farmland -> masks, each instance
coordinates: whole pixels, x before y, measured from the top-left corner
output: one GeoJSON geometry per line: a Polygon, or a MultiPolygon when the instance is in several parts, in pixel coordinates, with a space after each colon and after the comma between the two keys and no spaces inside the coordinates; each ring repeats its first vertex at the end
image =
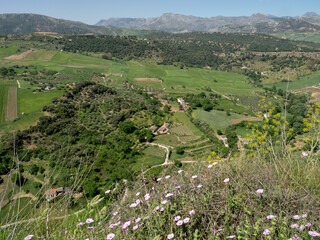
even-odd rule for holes
{"type": "Polygon", "coordinates": [[[6,115],[6,120],[8,121],[12,121],[18,117],[17,110],[17,87],[10,87],[8,90],[7,102],[6,115]]]}
{"type": "Polygon", "coordinates": [[[7,117],[7,108],[8,92],[10,88],[16,86],[16,82],[7,80],[0,80],[0,123],[5,121],[7,117]]]}

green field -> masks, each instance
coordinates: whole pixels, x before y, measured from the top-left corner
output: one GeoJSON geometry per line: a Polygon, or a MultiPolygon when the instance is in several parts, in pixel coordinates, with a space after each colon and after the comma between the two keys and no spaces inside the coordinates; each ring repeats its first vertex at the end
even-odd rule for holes
{"type": "Polygon", "coordinates": [[[239,114],[231,113],[229,117],[224,111],[219,111],[213,110],[209,112],[202,110],[198,109],[193,112],[193,117],[209,124],[214,130],[223,129],[224,129],[233,124],[230,119],[239,119],[247,117],[239,114]]]}
{"type": "Polygon", "coordinates": [[[295,90],[311,86],[318,85],[320,82],[320,70],[309,75],[292,80],[292,82],[289,82],[289,84],[286,82],[280,82],[272,84],[267,84],[263,86],[268,87],[270,87],[275,86],[280,89],[285,90],[287,89],[287,84],[288,86],[288,90],[295,90]]]}
{"type": "Polygon", "coordinates": [[[320,35],[318,32],[302,33],[283,32],[275,34],[276,37],[281,38],[285,38],[291,40],[300,41],[304,41],[320,43],[320,35]]]}
{"type": "Polygon", "coordinates": [[[6,113],[7,100],[8,92],[8,88],[12,86],[16,86],[16,82],[15,81],[5,80],[0,80],[0,123],[1,123],[5,121],[6,113]]]}

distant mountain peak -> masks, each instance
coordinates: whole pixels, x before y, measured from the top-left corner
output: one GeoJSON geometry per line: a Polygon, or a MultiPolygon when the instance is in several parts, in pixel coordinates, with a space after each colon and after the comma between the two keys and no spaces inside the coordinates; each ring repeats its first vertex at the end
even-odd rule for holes
{"type": "Polygon", "coordinates": [[[315,17],[320,15],[314,12],[308,12],[304,14],[303,17],[315,17]]]}

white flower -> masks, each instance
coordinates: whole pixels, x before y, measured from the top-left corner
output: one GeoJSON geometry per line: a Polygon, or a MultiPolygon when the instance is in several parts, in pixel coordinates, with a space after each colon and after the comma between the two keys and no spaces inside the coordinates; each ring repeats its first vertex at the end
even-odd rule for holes
{"type": "Polygon", "coordinates": [[[169,175],[164,177],[166,178],[167,179],[168,179],[172,176],[169,175]]]}
{"type": "Polygon", "coordinates": [[[276,217],[273,215],[269,215],[266,217],[268,220],[271,220],[276,217]]]}
{"type": "Polygon", "coordinates": [[[230,180],[231,179],[227,178],[222,182],[226,183],[230,181],[230,180]]]}
{"type": "Polygon", "coordinates": [[[130,206],[130,208],[134,208],[139,204],[136,203],[132,203],[130,206]]]}
{"type": "Polygon", "coordinates": [[[259,189],[256,191],[258,194],[261,194],[265,191],[263,189],[259,189]]]}
{"type": "Polygon", "coordinates": [[[173,196],[173,194],[172,193],[168,193],[165,197],[167,198],[173,196]]]}
{"type": "Polygon", "coordinates": [[[136,196],[139,196],[140,194],[140,192],[138,192],[137,191],[136,196]]]}
{"type": "Polygon", "coordinates": [[[188,223],[190,221],[190,217],[189,219],[188,217],[183,220],[184,223],[188,223]]]}
{"type": "Polygon", "coordinates": [[[194,215],[195,214],[195,210],[193,210],[189,211],[190,216],[191,215],[194,215]]]}
{"type": "Polygon", "coordinates": [[[174,219],[174,221],[177,221],[181,219],[181,217],[180,216],[176,216],[174,219]]]}
{"type": "Polygon", "coordinates": [[[89,218],[86,220],[86,224],[87,222],[88,224],[93,222],[95,221],[91,218],[89,218]]]}
{"type": "Polygon", "coordinates": [[[105,190],[105,194],[107,194],[111,192],[111,190],[107,190],[106,192],[105,190]]]}
{"type": "Polygon", "coordinates": [[[190,178],[194,179],[198,177],[197,175],[194,175],[190,178]]]}
{"type": "Polygon", "coordinates": [[[183,170],[179,170],[178,172],[179,174],[183,172],[183,170]]]}

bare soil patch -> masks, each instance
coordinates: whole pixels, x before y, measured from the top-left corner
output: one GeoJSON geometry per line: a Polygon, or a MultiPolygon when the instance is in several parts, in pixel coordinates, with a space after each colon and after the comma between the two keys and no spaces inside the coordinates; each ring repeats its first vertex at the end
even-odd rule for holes
{"type": "Polygon", "coordinates": [[[74,68],[87,68],[102,69],[107,69],[110,67],[108,66],[88,66],[74,65],[60,65],[62,66],[74,68]]]}
{"type": "Polygon", "coordinates": [[[136,78],[134,79],[133,80],[133,81],[140,82],[151,82],[158,83],[162,83],[162,80],[157,78],[136,78]]]}
{"type": "Polygon", "coordinates": [[[261,121],[262,119],[255,117],[250,117],[246,118],[236,119],[231,119],[231,121],[233,124],[237,124],[243,121],[261,121]]]}
{"type": "Polygon", "coordinates": [[[21,60],[23,59],[32,52],[35,50],[29,49],[31,50],[27,50],[27,51],[20,54],[17,54],[6,57],[3,59],[12,60],[21,60]]]}
{"type": "Polygon", "coordinates": [[[6,120],[8,121],[12,121],[18,117],[17,106],[17,87],[10,87],[8,90],[7,104],[6,113],[6,120]]]}

